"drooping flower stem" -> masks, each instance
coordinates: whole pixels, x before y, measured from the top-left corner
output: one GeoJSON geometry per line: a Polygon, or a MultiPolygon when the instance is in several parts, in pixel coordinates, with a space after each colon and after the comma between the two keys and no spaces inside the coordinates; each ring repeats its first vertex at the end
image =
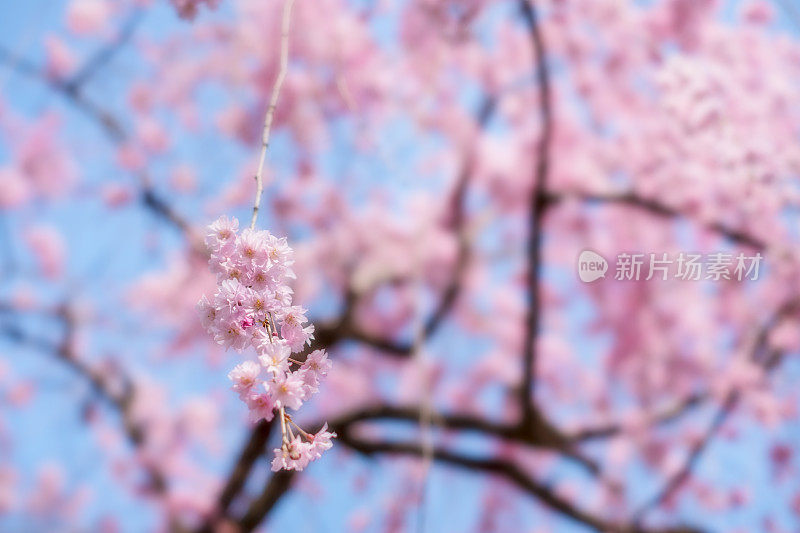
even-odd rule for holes
{"type": "Polygon", "coordinates": [[[287,72],[289,49],[289,33],[292,8],[295,0],[285,0],[283,9],[281,39],[280,64],[278,74],[274,83],[268,108],[265,117],[262,133],[262,144],[257,171],[255,175],[256,187],[256,193],[250,225],[250,230],[255,229],[263,190],[263,168],[269,144],[271,129],[281,89],[287,72]]]}

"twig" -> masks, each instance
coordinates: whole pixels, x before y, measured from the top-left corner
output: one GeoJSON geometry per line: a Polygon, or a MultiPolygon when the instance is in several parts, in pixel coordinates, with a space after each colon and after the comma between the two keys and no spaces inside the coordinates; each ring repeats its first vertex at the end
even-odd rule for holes
{"type": "Polygon", "coordinates": [[[262,145],[257,172],[255,176],[256,184],[256,192],[250,228],[254,230],[260,206],[263,187],[263,168],[269,143],[271,129],[275,111],[288,66],[289,44],[289,34],[291,18],[291,11],[295,0],[284,0],[281,30],[281,43],[279,72],[273,86],[272,92],[264,123],[262,134],[262,145]]]}
{"type": "MultiPolygon", "coordinates": [[[[682,466],[674,475],[670,477],[656,495],[645,502],[634,514],[634,520],[638,523],[642,520],[647,512],[659,506],[673,496],[689,478],[692,471],[724,423],[732,413],[741,399],[743,391],[739,389],[734,389],[727,394],[702,438],[694,443],[690,449],[682,466]]],[[[781,352],[777,350],[771,350],[765,357],[759,357],[766,351],[770,331],[786,316],[797,311],[800,302],[797,298],[786,302],[777,310],[766,324],[759,328],[755,335],[750,353],[750,359],[755,363],[760,364],[765,371],[770,370],[780,360],[781,352]]]]}
{"type": "Polygon", "coordinates": [[[110,42],[101,48],[89,59],[84,64],[65,84],[68,87],[80,87],[98,71],[111,61],[116,54],[128,43],[133,36],[137,27],[143,18],[144,12],[141,8],[135,8],[125,22],[115,38],[110,42]]]}
{"type": "MultiPolygon", "coordinates": [[[[16,72],[41,82],[95,122],[106,134],[113,144],[120,145],[128,141],[130,134],[126,131],[118,117],[86,97],[82,88],[94,73],[111,59],[132,36],[141,15],[135,12],[114,42],[107,45],[89,59],[72,80],[62,81],[49,77],[44,69],[0,46],[0,63],[4,63],[16,72]]],[[[136,176],[140,183],[141,195],[141,204],[152,213],[170,223],[187,236],[190,232],[190,224],[177,211],[155,192],[148,175],[144,171],[136,176]]],[[[201,252],[200,248],[196,246],[195,251],[201,252]]]]}
{"type": "Polygon", "coordinates": [[[11,51],[3,47],[0,47],[0,62],[4,63],[14,71],[32,78],[41,78],[46,79],[43,71],[39,67],[27,60],[18,56],[11,51]]]}
{"type": "Polygon", "coordinates": [[[740,396],[737,390],[728,395],[714,417],[712,422],[703,437],[693,444],[681,468],[671,477],[657,494],[651,498],[633,514],[634,522],[639,523],[647,512],[665,502],[687,481],[691,473],[704,452],[738,403],[740,396]]]}
{"type": "MultiPolygon", "coordinates": [[[[28,345],[44,352],[51,353],[88,381],[98,396],[117,411],[121,418],[125,435],[134,448],[139,449],[145,445],[145,434],[143,428],[134,420],[132,410],[135,393],[132,380],[125,372],[117,371],[112,378],[107,373],[92,367],[78,356],[74,350],[74,337],[77,326],[74,314],[67,303],[61,305],[55,317],[63,322],[64,332],[60,342],[55,343],[43,338],[36,337],[15,326],[7,325],[0,327],[0,332],[15,342],[28,345]],[[119,383],[113,381],[113,377],[119,379],[119,383]]],[[[143,468],[150,479],[150,486],[155,493],[164,494],[168,489],[168,481],[164,473],[151,464],[143,468]]]]}
{"type": "MultiPolygon", "coordinates": [[[[701,405],[710,395],[702,393],[694,393],[679,401],[673,406],[649,417],[648,425],[656,425],[670,422],[677,419],[691,410],[701,405]]],[[[577,430],[566,437],[569,441],[581,443],[600,439],[609,438],[619,434],[624,430],[624,425],[619,423],[611,423],[594,427],[588,427],[577,430]]]]}

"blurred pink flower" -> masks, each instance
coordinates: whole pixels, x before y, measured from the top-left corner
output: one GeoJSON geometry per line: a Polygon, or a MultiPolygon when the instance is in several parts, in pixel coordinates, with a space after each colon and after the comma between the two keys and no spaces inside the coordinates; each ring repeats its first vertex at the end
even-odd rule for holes
{"type": "Polygon", "coordinates": [[[31,196],[31,190],[21,174],[15,169],[8,167],[0,168],[0,207],[7,209],[17,208],[24,204],[31,196]]]}
{"type": "Polygon", "coordinates": [[[171,175],[170,183],[175,190],[182,193],[188,193],[196,191],[196,183],[197,179],[195,173],[191,167],[187,165],[180,165],[174,169],[171,175]]]}
{"type": "Polygon", "coordinates": [[[66,12],[66,23],[69,30],[74,33],[80,35],[86,35],[96,33],[103,29],[107,22],[111,13],[111,7],[106,0],[71,0],[66,12]]]}
{"type": "Polygon", "coordinates": [[[130,188],[116,183],[110,183],[112,184],[107,184],[102,187],[102,196],[106,205],[111,208],[117,208],[129,204],[133,199],[133,193],[130,188]]]}
{"type": "Polygon", "coordinates": [[[66,254],[66,247],[60,232],[55,228],[51,226],[36,226],[25,231],[24,237],[29,247],[33,253],[39,268],[44,276],[50,279],[58,278],[63,273],[66,254]]]}
{"type": "Polygon", "coordinates": [[[55,79],[63,79],[67,78],[77,65],[77,60],[71,49],[66,45],[64,41],[54,36],[48,36],[44,41],[46,60],[46,67],[48,75],[55,79]]]}

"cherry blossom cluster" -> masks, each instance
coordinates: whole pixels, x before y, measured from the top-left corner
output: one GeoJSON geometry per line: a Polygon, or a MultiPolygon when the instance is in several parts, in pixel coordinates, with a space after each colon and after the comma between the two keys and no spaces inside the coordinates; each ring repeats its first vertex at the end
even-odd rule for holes
{"type": "Polygon", "coordinates": [[[211,300],[203,296],[198,304],[204,326],[217,343],[240,352],[252,347],[258,355],[257,361],[247,360],[237,365],[228,375],[233,384],[232,388],[247,405],[252,421],[272,420],[277,410],[280,414],[282,445],[276,449],[272,470],[287,469],[302,470],[309,462],[320,457],[321,453],[332,446],[330,439],[336,435],[327,430],[327,425],[314,434],[302,430],[286,412],[286,408],[296,410],[317,391],[321,378],[326,375],[331,365],[324,350],[314,350],[303,358],[301,353],[313,338],[313,325],[307,325],[306,310],[292,304],[292,291],[287,282],[295,277],[292,269],[293,252],[285,240],[277,238],[266,231],[258,231],[248,228],[238,233],[238,220],[223,216],[209,226],[205,241],[210,254],[209,265],[217,280],[217,290],[211,300]]]}

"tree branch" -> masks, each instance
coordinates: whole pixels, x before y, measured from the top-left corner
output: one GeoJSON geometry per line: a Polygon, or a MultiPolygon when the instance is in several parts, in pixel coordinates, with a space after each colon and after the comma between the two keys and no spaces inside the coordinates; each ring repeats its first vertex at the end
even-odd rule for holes
{"type": "MultiPolygon", "coordinates": [[[[632,192],[622,193],[606,193],[608,194],[581,192],[551,192],[546,193],[546,202],[550,205],[555,205],[569,198],[574,198],[591,203],[612,204],[624,205],[641,209],[656,216],[666,218],[677,218],[684,217],[689,218],[687,214],[673,207],[662,203],[655,199],[645,198],[632,192]]],[[[767,246],[764,241],[741,230],[729,227],[719,222],[703,222],[705,228],[719,234],[735,243],[747,246],[757,250],[762,250],[767,246]]]]}
{"type": "Polygon", "coordinates": [[[248,533],[257,527],[281,497],[287,492],[291,485],[292,481],[296,475],[296,471],[282,470],[272,474],[261,493],[251,504],[245,514],[237,521],[238,528],[239,533],[248,533]]]}
{"type": "MultiPolygon", "coordinates": [[[[115,145],[122,145],[130,139],[130,134],[124,127],[120,119],[85,96],[83,86],[95,72],[110,60],[130,39],[141,17],[140,10],[136,10],[123,29],[119,37],[91,57],[71,80],[61,81],[48,76],[44,69],[23,58],[17,56],[8,50],[0,47],[0,61],[19,73],[41,82],[97,124],[115,145]]],[[[147,174],[143,172],[137,176],[140,183],[141,195],[141,204],[156,216],[168,222],[188,237],[191,225],[167,202],[155,192],[147,174]]]]}
{"type": "MultiPolygon", "coordinates": [[[[122,420],[124,432],[132,446],[138,449],[144,444],[145,434],[141,426],[137,424],[133,418],[132,407],[135,394],[135,390],[132,380],[123,372],[117,371],[113,377],[120,381],[115,381],[109,378],[108,373],[94,368],[80,358],[74,351],[74,336],[76,328],[76,321],[73,313],[67,304],[63,304],[55,316],[62,321],[64,328],[62,340],[57,343],[31,335],[16,326],[6,324],[0,327],[0,331],[12,341],[30,346],[41,351],[54,354],[58,359],[66,364],[90,383],[94,391],[106,402],[119,412],[122,420]]],[[[159,494],[165,493],[168,487],[166,478],[162,472],[151,465],[144,468],[150,478],[150,489],[159,494]]]]}
{"type": "Polygon", "coordinates": [[[261,420],[252,430],[245,444],[239,453],[238,458],[228,477],[224,486],[218,497],[215,512],[196,532],[201,533],[210,533],[214,531],[214,527],[219,523],[223,523],[229,519],[228,511],[231,504],[244,487],[251,470],[258,459],[262,457],[273,427],[274,420],[269,422],[261,420]]]}
{"type": "MultiPolygon", "coordinates": [[[[485,458],[478,458],[459,454],[436,446],[433,451],[433,458],[438,461],[474,471],[480,471],[496,475],[507,480],[548,507],[575,521],[602,532],[625,533],[645,533],[645,531],[633,525],[610,522],[581,509],[566,499],[561,497],[550,487],[541,484],[523,471],[520,467],[505,459],[485,458]]],[[[387,453],[405,455],[420,456],[424,453],[419,443],[411,442],[390,442],[372,441],[356,437],[348,432],[344,432],[339,437],[342,442],[353,449],[366,455],[387,453]]],[[[657,530],[661,533],[693,532],[698,530],[680,527],[671,529],[657,530]]]]}
{"type": "Polygon", "coordinates": [[[528,304],[523,347],[522,381],[519,392],[522,411],[521,424],[526,425],[533,421],[535,400],[531,398],[534,394],[537,349],[536,342],[540,326],[541,300],[540,274],[542,259],[543,222],[547,205],[545,196],[549,166],[550,148],[553,131],[552,107],[549,74],[547,67],[545,46],[535,7],[529,0],[519,0],[519,6],[524,20],[528,28],[533,49],[538,89],[541,130],[536,152],[537,158],[529,209],[527,256],[528,265],[527,280],[528,304]]]}
{"type": "Polygon", "coordinates": [[[132,12],[122,26],[117,35],[113,40],[95,52],[70,79],[70,80],[64,83],[65,87],[72,89],[76,89],[80,87],[92,77],[96,72],[100,70],[112,60],[114,56],[118,54],[131,39],[143,17],[144,11],[140,8],[134,8],[132,12]]]}
{"type": "MultiPolygon", "coordinates": [[[[433,412],[430,416],[431,425],[450,430],[471,431],[488,436],[519,443],[532,447],[556,451],[566,458],[574,461],[585,468],[594,475],[598,475],[600,470],[596,463],[582,454],[574,445],[555,428],[536,417],[534,423],[525,426],[497,422],[471,414],[433,412]]],[[[328,423],[334,432],[348,432],[351,427],[360,422],[379,420],[399,420],[412,422],[418,420],[420,406],[397,406],[382,404],[347,413],[328,423]]],[[[321,423],[314,426],[321,427],[321,423]]]]}
{"type": "Polygon", "coordinates": [[[263,168],[269,144],[270,134],[275,112],[283,83],[288,69],[289,41],[289,32],[291,20],[291,13],[294,0],[284,0],[281,28],[280,53],[279,60],[279,70],[273,86],[270,100],[263,125],[262,136],[262,146],[259,161],[258,169],[255,175],[256,190],[250,226],[251,230],[255,228],[260,206],[263,188],[263,168]]]}
{"type": "MultiPolygon", "coordinates": [[[[703,437],[692,445],[681,468],[672,476],[665,483],[658,493],[641,506],[633,516],[637,523],[642,521],[646,513],[667,501],[682,487],[720,429],[739,403],[742,397],[743,391],[735,388],[727,394],[703,437]]],[[[778,309],[767,323],[759,329],[755,337],[750,357],[752,361],[760,364],[765,371],[771,370],[781,360],[782,352],[778,350],[767,351],[769,333],[783,318],[797,311],[800,304],[800,300],[793,299],[786,302],[778,309]]]]}
{"type": "MultiPolygon", "coordinates": [[[[691,410],[701,405],[704,401],[708,399],[709,395],[702,393],[695,393],[678,402],[674,406],[652,416],[647,424],[654,425],[671,422],[679,418],[691,410]]],[[[619,434],[624,430],[624,425],[619,423],[611,423],[604,425],[580,429],[566,436],[569,441],[581,443],[600,439],[609,438],[619,434]]]]}

